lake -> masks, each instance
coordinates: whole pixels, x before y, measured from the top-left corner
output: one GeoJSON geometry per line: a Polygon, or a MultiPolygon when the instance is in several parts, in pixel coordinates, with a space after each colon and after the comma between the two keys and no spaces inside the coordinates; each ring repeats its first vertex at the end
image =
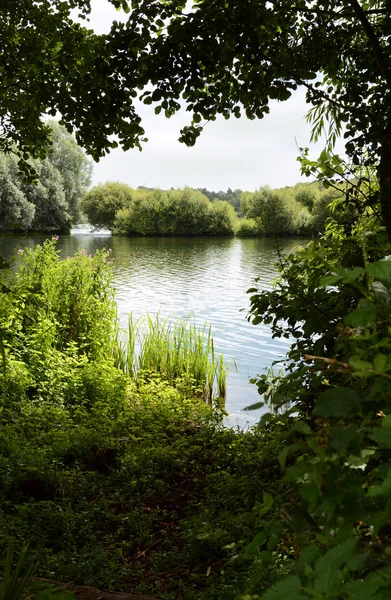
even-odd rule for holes
{"type": "MultiPolygon", "coordinates": [[[[61,236],[57,242],[63,256],[70,256],[84,247],[89,254],[100,248],[111,248],[113,261],[116,296],[121,323],[125,326],[130,312],[137,318],[148,313],[152,315],[158,313],[163,317],[190,317],[191,321],[201,328],[205,322],[211,325],[216,350],[223,353],[228,361],[234,359],[237,369],[232,365],[227,381],[228,385],[226,407],[230,414],[228,421],[232,424],[255,423],[259,417],[260,411],[244,411],[245,407],[260,400],[255,385],[249,384],[249,379],[267,370],[274,360],[283,358],[290,345],[287,340],[273,340],[269,327],[261,325],[254,326],[245,319],[249,306],[249,298],[246,292],[252,285],[254,278],[260,277],[259,286],[263,289],[270,289],[272,280],[277,274],[276,262],[278,258],[275,240],[269,239],[203,238],[137,238],[115,237],[105,232],[90,233],[86,228],[72,230],[71,236],[61,236]]],[[[0,255],[9,258],[18,248],[31,247],[44,240],[44,236],[0,236],[0,255]]],[[[286,255],[307,240],[281,239],[278,243],[280,253],[286,255]]]]}

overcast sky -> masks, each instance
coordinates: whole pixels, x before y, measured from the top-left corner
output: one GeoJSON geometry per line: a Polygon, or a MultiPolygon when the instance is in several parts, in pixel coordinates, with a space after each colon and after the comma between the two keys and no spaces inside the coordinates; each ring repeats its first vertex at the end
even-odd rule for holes
{"type": "MultiPolygon", "coordinates": [[[[229,187],[233,189],[254,190],[262,186],[280,187],[294,184],[300,180],[300,166],[296,159],[298,153],[297,146],[308,146],[313,149],[313,158],[317,157],[321,149],[321,144],[315,147],[309,143],[310,127],[304,119],[309,106],[304,103],[304,91],[299,89],[289,101],[281,103],[273,101],[270,106],[270,114],[261,120],[250,121],[245,118],[227,120],[220,118],[208,124],[194,147],[189,148],[177,141],[181,127],[190,123],[190,113],[183,111],[167,120],[163,115],[156,116],[151,106],[140,105],[139,111],[149,141],[143,146],[142,152],[136,149],[125,152],[119,149],[114,150],[99,162],[94,164],[93,184],[108,181],[122,181],[133,187],[143,186],[164,188],[189,186],[194,187],[205,187],[210,190],[225,190],[229,187]]],[[[93,9],[89,26],[99,33],[109,31],[111,21],[126,18],[123,12],[118,12],[105,0],[92,0],[93,9]]]]}

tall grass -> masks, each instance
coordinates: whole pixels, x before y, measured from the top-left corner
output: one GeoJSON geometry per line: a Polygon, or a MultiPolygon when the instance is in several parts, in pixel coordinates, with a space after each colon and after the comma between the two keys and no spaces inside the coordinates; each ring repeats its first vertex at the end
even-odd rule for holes
{"type": "Polygon", "coordinates": [[[107,262],[108,254],[105,250],[97,252],[92,257],[83,250],[61,261],[55,239],[50,239],[32,249],[19,250],[19,268],[12,278],[11,287],[13,291],[11,295],[13,304],[9,309],[18,321],[16,329],[24,335],[24,343],[33,342],[35,351],[39,348],[50,354],[51,349],[65,351],[72,346],[76,347],[79,354],[84,354],[93,360],[99,357],[109,354],[110,345],[115,333],[116,309],[111,268],[107,262]]]}
{"type": "Polygon", "coordinates": [[[116,366],[137,379],[137,373],[148,371],[157,373],[173,385],[179,384],[191,388],[193,392],[204,398],[206,402],[211,402],[214,397],[226,398],[226,380],[228,368],[225,363],[223,355],[216,356],[210,327],[205,324],[200,330],[187,319],[171,321],[167,319],[161,320],[158,315],[154,319],[148,314],[145,319],[140,319],[134,322],[131,315],[125,340],[119,331],[117,337],[117,343],[114,349],[114,358],[116,366]]]}

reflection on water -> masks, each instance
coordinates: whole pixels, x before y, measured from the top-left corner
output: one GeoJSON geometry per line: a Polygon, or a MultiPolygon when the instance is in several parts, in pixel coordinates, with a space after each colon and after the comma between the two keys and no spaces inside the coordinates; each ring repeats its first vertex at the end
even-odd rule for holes
{"type": "MultiPolygon", "coordinates": [[[[90,232],[79,228],[69,236],[61,236],[57,243],[63,256],[69,256],[83,247],[89,254],[104,247],[112,249],[117,303],[121,322],[126,326],[128,313],[132,312],[135,318],[148,313],[154,315],[159,312],[162,317],[191,317],[191,321],[197,325],[211,324],[216,350],[235,360],[238,372],[232,369],[228,377],[227,409],[241,421],[245,418],[252,422],[259,418],[259,412],[242,413],[245,407],[259,400],[256,387],[248,382],[249,378],[265,371],[273,361],[284,356],[289,346],[287,340],[272,340],[268,326],[254,326],[245,319],[250,302],[246,291],[252,284],[253,278],[259,277],[259,285],[265,289],[270,288],[271,282],[278,272],[274,264],[278,259],[275,241],[267,239],[197,238],[137,238],[111,237],[109,232],[90,232]]],[[[0,255],[9,256],[20,247],[30,247],[46,239],[42,236],[0,236],[0,255]]],[[[285,255],[306,240],[286,240],[279,240],[279,251],[285,255]]]]}

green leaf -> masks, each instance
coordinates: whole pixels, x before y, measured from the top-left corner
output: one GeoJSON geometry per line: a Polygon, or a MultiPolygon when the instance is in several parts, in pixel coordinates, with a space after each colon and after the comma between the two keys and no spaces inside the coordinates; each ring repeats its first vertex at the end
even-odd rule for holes
{"type": "Polygon", "coordinates": [[[373,276],[376,280],[380,281],[387,289],[391,289],[391,261],[387,260],[381,260],[367,266],[367,270],[369,274],[373,276]]]}
{"type": "Polygon", "coordinates": [[[379,572],[371,572],[366,576],[364,580],[354,581],[347,582],[345,589],[348,594],[348,600],[385,600],[386,596],[376,594],[383,586],[388,585],[388,583],[379,572]]]}
{"type": "Polygon", "coordinates": [[[351,269],[341,269],[341,281],[346,284],[348,284],[352,283],[357,280],[360,275],[364,272],[364,269],[360,267],[355,267],[351,269]]]}
{"type": "Polygon", "coordinates": [[[391,429],[391,414],[387,414],[389,415],[385,415],[382,419],[382,421],[381,423],[383,428],[390,429],[391,429]]]}
{"type": "Polygon", "coordinates": [[[391,492],[391,468],[387,471],[387,475],[383,482],[379,485],[377,485],[371,488],[368,492],[368,496],[370,497],[374,497],[382,495],[388,496],[391,492]]]}
{"type": "Polygon", "coordinates": [[[384,354],[380,353],[375,356],[373,364],[376,371],[380,373],[384,373],[387,369],[387,364],[388,356],[384,354]]]}
{"type": "Polygon", "coordinates": [[[331,429],[331,445],[336,449],[339,454],[343,455],[347,449],[350,443],[356,438],[357,434],[357,426],[352,424],[344,427],[343,426],[333,427],[331,429]]]}
{"type": "Polygon", "coordinates": [[[356,391],[350,388],[339,387],[330,389],[320,394],[316,402],[314,410],[314,414],[325,417],[342,416],[357,412],[360,406],[360,398],[356,391]]]}
{"type": "Polygon", "coordinates": [[[306,435],[310,434],[312,430],[311,429],[309,425],[305,422],[301,420],[299,420],[294,423],[291,430],[297,431],[301,433],[306,435]]]}
{"type": "Polygon", "coordinates": [[[373,364],[367,361],[365,361],[357,357],[354,356],[348,359],[349,364],[354,370],[359,371],[368,371],[373,369],[373,364]]]}
{"type": "Polygon", "coordinates": [[[262,531],[258,533],[257,533],[253,539],[248,545],[245,550],[245,555],[248,556],[254,556],[254,554],[258,553],[260,547],[264,545],[268,538],[268,532],[266,531],[262,531]]]}
{"type": "Polygon", "coordinates": [[[353,557],[347,561],[347,567],[352,571],[359,571],[363,569],[367,560],[369,555],[367,553],[359,554],[353,557]]]}
{"type": "Polygon", "coordinates": [[[298,600],[302,597],[300,593],[301,587],[301,582],[298,576],[291,575],[269,588],[266,593],[261,596],[261,600],[298,600]]]}
{"type": "Polygon", "coordinates": [[[283,469],[285,468],[286,460],[290,450],[290,448],[289,446],[285,446],[281,452],[279,454],[278,458],[281,469],[283,469]]]}
{"type": "Polygon", "coordinates": [[[272,496],[268,492],[264,492],[263,495],[263,503],[266,507],[270,508],[273,506],[274,500],[272,496]]]}
{"type": "Polygon", "coordinates": [[[255,410],[264,406],[266,404],[263,402],[258,402],[244,408],[243,410],[249,411],[250,410],[255,410]]]}
{"type": "Polygon", "coordinates": [[[376,441],[381,448],[391,448],[391,415],[386,415],[381,422],[381,427],[377,427],[373,428],[370,437],[375,441],[376,441]]]}
{"type": "Polygon", "coordinates": [[[318,559],[315,565],[315,589],[317,593],[327,594],[331,595],[342,579],[342,573],[340,570],[342,566],[356,555],[357,539],[351,538],[341,544],[329,550],[325,555],[318,559]]]}
{"type": "Polygon", "coordinates": [[[371,326],[375,323],[376,319],[376,314],[377,312],[375,303],[370,300],[365,299],[361,299],[359,303],[358,308],[347,315],[345,319],[345,324],[354,327],[367,327],[371,326]]]}
{"type": "Polygon", "coordinates": [[[373,281],[370,287],[371,291],[372,291],[376,298],[380,299],[382,301],[390,301],[391,297],[390,293],[386,287],[379,281],[373,281]]]}
{"type": "Polygon", "coordinates": [[[340,282],[342,278],[341,275],[330,275],[325,277],[320,281],[321,285],[325,286],[325,287],[334,285],[340,282]]]}

